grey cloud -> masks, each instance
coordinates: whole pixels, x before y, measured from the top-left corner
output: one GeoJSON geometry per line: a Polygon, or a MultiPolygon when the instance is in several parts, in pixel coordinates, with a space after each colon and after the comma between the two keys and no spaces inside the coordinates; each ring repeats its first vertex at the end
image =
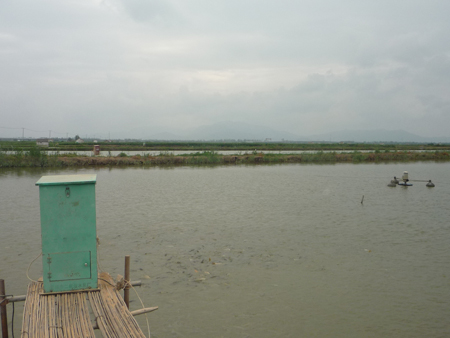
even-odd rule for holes
{"type": "Polygon", "coordinates": [[[123,1],[115,0],[72,2],[49,0],[44,3],[24,0],[0,2],[0,99],[2,123],[13,126],[31,123],[37,128],[93,131],[131,129],[136,124],[163,129],[174,129],[231,120],[268,125],[294,133],[318,133],[340,128],[386,128],[406,126],[416,133],[448,135],[450,74],[449,48],[450,44],[448,14],[450,5],[447,1],[389,1],[365,2],[353,0],[337,1],[241,1],[213,2],[205,0],[169,1],[123,1]]]}
{"type": "Polygon", "coordinates": [[[179,18],[174,8],[171,6],[169,1],[157,0],[124,0],[120,1],[120,5],[130,14],[132,18],[138,21],[147,22],[155,20],[169,21],[175,18],[179,18]]]}

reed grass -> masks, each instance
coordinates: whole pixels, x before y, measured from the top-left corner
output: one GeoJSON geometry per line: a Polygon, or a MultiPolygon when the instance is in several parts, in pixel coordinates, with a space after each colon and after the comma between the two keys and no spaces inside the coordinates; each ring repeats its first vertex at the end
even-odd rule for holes
{"type": "Polygon", "coordinates": [[[290,163],[369,163],[423,161],[450,161],[449,153],[445,151],[416,152],[412,151],[380,152],[382,151],[364,152],[355,151],[351,153],[327,152],[319,151],[315,153],[295,154],[267,154],[256,152],[232,155],[222,155],[212,151],[199,152],[191,154],[175,155],[163,152],[156,156],[144,155],[127,156],[124,152],[114,157],[75,156],[75,154],[63,155],[58,153],[50,155],[38,148],[32,148],[27,151],[17,151],[13,153],[8,153],[0,150],[0,167],[75,167],[98,166],[166,166],[189,165],[212,165],[290,163]]]}

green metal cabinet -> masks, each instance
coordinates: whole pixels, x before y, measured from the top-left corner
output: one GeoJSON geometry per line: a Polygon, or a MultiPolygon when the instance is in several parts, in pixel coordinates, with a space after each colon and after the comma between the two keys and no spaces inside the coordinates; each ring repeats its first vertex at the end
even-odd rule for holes
{"type": "Polygon", "coordinates": [[[95,191],[96,175],[59,175],[57,176],[44,176],[35,184],[39,187],[43,266],[44,292],[60,292],[93,288],[97,288],[97,249],[95,191]]]}

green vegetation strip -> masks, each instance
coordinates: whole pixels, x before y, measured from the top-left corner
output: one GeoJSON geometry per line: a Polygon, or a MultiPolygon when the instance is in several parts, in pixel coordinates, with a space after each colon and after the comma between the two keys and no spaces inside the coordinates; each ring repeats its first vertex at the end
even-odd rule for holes
{"type": "Polygon", "coordinates": [[[62,154],[49,155],[40,148],[34,147],[27,151],[18,150],[12,153],[0,150],[0,167],[75,167],[98,166],[161,166],[194,165],[253,164],[278,163],[359,163],[382,162],[427,161],[450,161],[449,153],[445,151],[386,151],[363,152],[355,151],[351,153],[325,152],[319,151],[315,153],[295,154],[266,154],[255,151],[250,153],[231,155],[222,155],[212,151],[198,152],[193,154],[173,155],[163,152],[156,156],[147,155],[127,156],[124,152],[115,157],[91,156],[78,156],[74,154],[62,154]]]}
{"type": "MultiPolygon", "coordinates": [[[[101,151],[200,151],[292,151],[357,151],[382,151],[389,150],[393,151],[414,150],[450,150],[450,144],[429,144],[407,143],[331,143],[327,143],[273,142],[213,142],[167,141],[163,142],[153,141],[127,142],[115,141],[109,142],[103,141],[94,144],[100,145],[101,151]]],[[[93,151],[94,142],[77,143],[75,142],[59,141],[57,142],[51,142],[46,150],[59,151],[93,151]]],[[[36,146],[36,142],[32,141],[0,141],[0,150],[17,151],[28,151],[36,146]]]]}

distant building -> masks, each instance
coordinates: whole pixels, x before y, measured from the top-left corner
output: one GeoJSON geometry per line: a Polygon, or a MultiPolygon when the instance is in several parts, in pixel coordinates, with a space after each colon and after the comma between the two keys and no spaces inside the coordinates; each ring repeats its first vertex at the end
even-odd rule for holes
{"type": "Polygon", "coordinates": [[[100,155],[100,145],[94,145],[93,151],[94,155],[100,155]]]}
{"type": "Polygon", "coordinates": [[[75,142],[80,144],[85,142],[83,141],[85,140],[83,140],[80,138],[75,141],[75,142]]]}
{"type": "Polygon", "coordinates": [[[53,141],[47,138],[41,138],[36,140],[36,145],[38,146],[45,147],[49,147],[49,142],[51,141],[53,141]]]}

